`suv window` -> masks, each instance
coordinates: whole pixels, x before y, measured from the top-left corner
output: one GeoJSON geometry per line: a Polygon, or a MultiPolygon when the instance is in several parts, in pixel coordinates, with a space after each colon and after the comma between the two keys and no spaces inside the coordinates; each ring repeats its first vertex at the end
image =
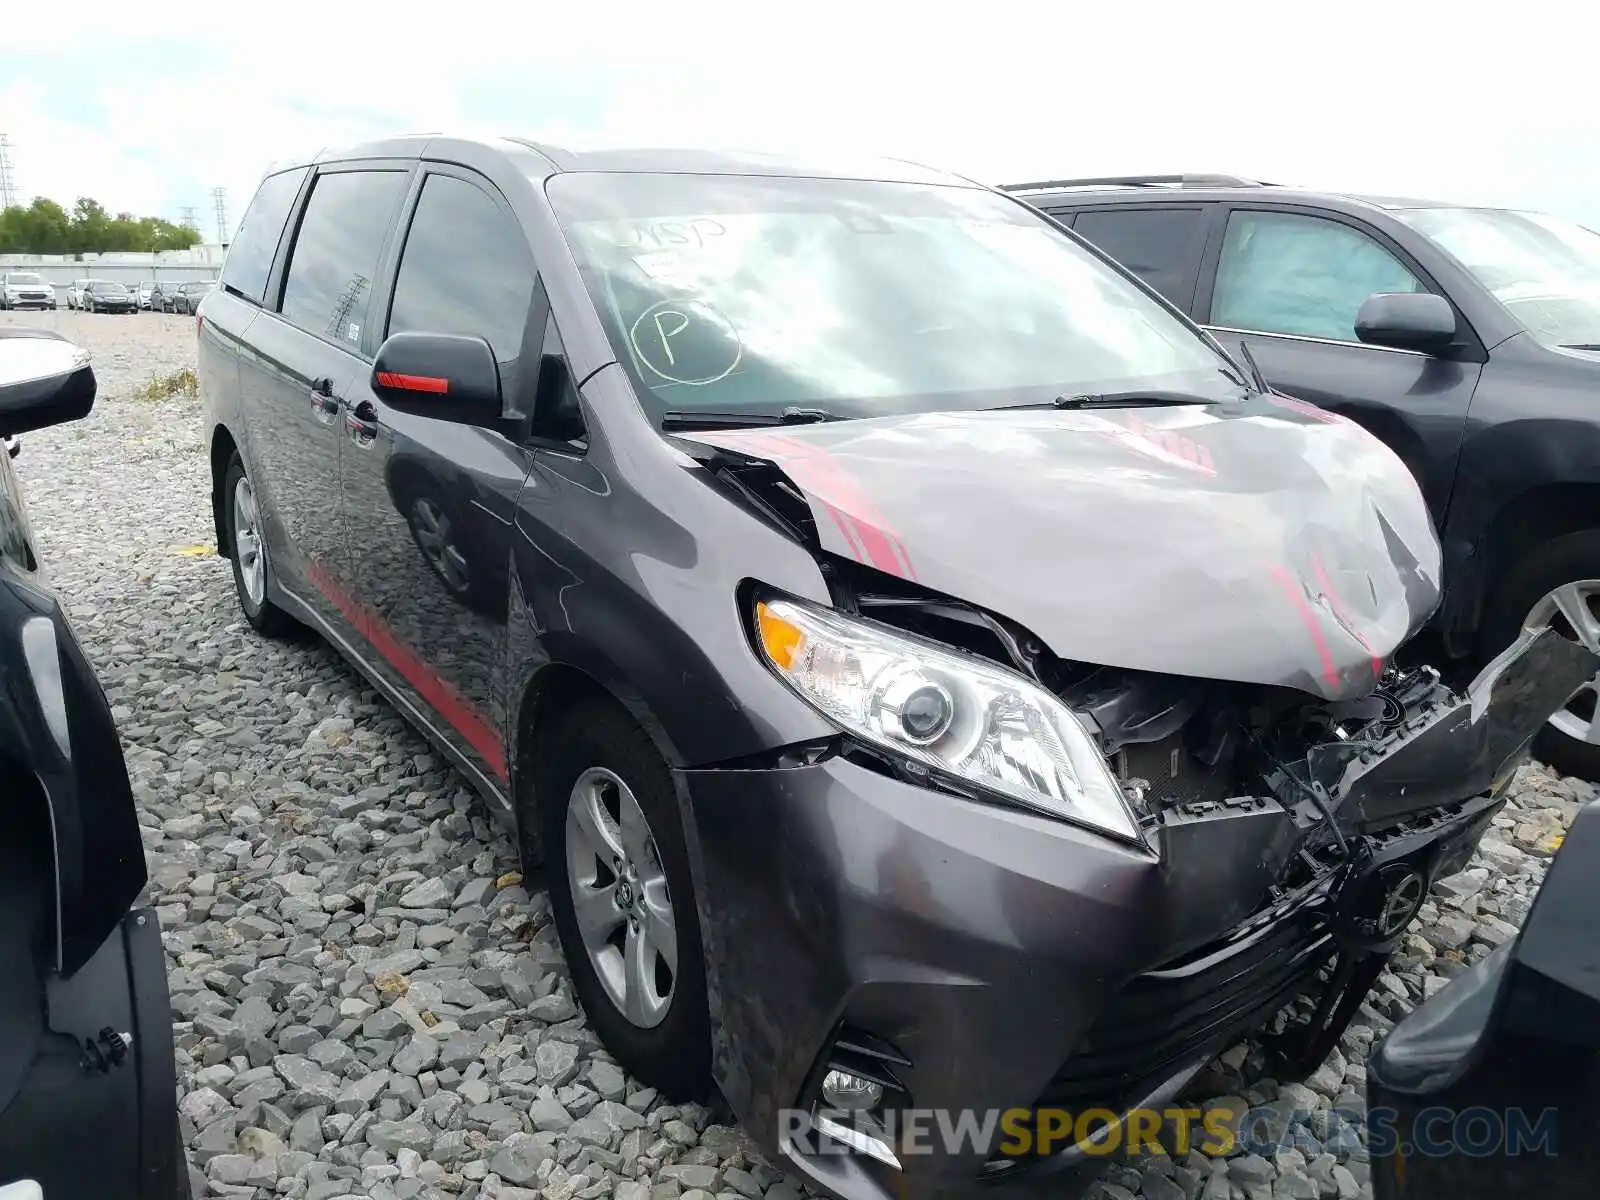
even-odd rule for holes
{"type": "Polygon", "coordinates": [[[281,310],[285,318],[305,330],[352,347],[359,347],[374,277],[384,241],[407,182],[407,173],[399,170],[334,171],[317,177],[288,260],[281,310]]]}
{"type": "Polygon", "coordinates": [[[1361,304],[1374,293],[1421,292],[1429,290],[1388,251],[1360,230],[1326,218],[1297,214],[1239,211],[1230,216],[1219,263],[1209,320],[1212,325],[1248,331],[1286,334],[1356,342],[1354,323],[1361,304]]]}
{"type": "Polygon", "coordinates": [[[487,339],[502,363],[518,355],[533,289],[534,266],[520,229],[486,192],[471,183],[449,175],[433,174],[426,179],[408,232],[399,265],[387,333],[411,331],[481,336],[487,339]]]}
{"type": "Polygon", "coordinates": [[[307,172],[307,167],[270,175],[262,183],[247,209],[235,237],[228,250],[221,276],[223,286],[257,303],[262,302],[268,277],[287,218],[307,172]]]}
{"type": "Polygon", "coordinates": [[[1145,207],[1134,209],[1082,211],[1073,224],[1073,230],[1123,264],[1174,303],[1187,310],[1193,298],[1193,276],[1198,264],[1204,227],[1204,211],[1199,208],[1145,207]]]}

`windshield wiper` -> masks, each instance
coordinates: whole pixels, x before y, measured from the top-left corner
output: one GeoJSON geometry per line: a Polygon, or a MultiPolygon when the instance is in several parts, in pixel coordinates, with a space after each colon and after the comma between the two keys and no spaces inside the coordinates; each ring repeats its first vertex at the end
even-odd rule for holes
{"type": "Polygon", "coordinates": [[[1590,343],[1580,343],[1576,344],[1563,344],[1563,348],[1574,349],[1582,351],[1600,351],[1600,344],[1590,343]]]}
{"type": "Polygon", "coordinates": [[[670,410],[663,415],[661,426],[662,430],[706,430],[740,428],[751,428],[818,423],[847,419],[825,409],[813,407],[788,406],[776,414],[752,412],[718,412],[699,410],[670,410]]]}
{"type": "MultiPolygon", "coordinates": [[[[1156,407],[1163,406],[1206,405],[1216,402],[1188,393],[1157,390],[1132,390],[1130,391],[1060,395],[1050,402],[1050,407],[1070,410],[1100,408],[1156,407]]],[[[1041,405],[1028,407],[1045,407],[1041,405]]]]}

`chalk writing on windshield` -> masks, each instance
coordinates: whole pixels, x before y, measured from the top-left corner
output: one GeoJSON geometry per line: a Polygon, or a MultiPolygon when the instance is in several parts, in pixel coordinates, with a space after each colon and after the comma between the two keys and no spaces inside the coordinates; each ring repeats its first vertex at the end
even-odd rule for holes
{"type": "Polygon", "coordinates": [[[727,235],[726,225],[709,216],[683,219],[619,222],[605,226],[602,234],[609,243],[624,249],[658,250],[691,247],[703,247],[713,240],[727,235]]]}
{"type": "Polygon", "coordinates": [[[692,386],[705,386],[727,377],[739,366],[743,352],[742,342],[732,324],[716,308],[701,300],[679,299],[656,302],[639,315],[629,328],[629,341],[636,357],[645,368],[667,382],[692,386]]]}

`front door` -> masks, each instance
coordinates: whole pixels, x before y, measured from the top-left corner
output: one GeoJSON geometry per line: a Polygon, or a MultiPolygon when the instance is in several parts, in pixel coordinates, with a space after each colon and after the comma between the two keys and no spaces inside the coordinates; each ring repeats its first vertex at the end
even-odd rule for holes
{"type": "MultiPolygon", "coordinates": [[[[401,413],[372,394],[369,370],[354,382],[345,399],[341,477],[346,520],[348,565],[371,661],[482,778],[498,788],[508,781],[503,712],[494,690],[504,645],[513,523],[517,500],[532,461],[528,450],[501,432],[401,413]]],[[[454,168],[430,167],[420,182],[400,249],[385,330],[374,330],[374,345],[393,332],[423,332],[484,337],[493,348],[508,397],[515,391],[535,277],[531,252],[507,205],[487,181],[454,168]]]]}
{"type": "Polygon", "coordinates": [[[251,451],[253,485],[266,517],[269,557],[280,582],[327,621],[340,623],[345,545],[339,479],[342,445],[341,404],[365,369],[359,340],[383,244],[406,187],[406,170],[326,170],[315,179],[286,264],[280,312],[262,314],[251,328],[249,353],[241,362],[241,392],[251,451]]]}
{"type": "Polygon", "coordinates": [[[1440,528],[1448,505],[1470,402],[1481,373],[1481,362],[1364,345],[1355,337],[1355,318],[1363,302],[1374,293],[1438,291],[1397,247],[1384,243],[1376,232],[1324,214],[1241,206],[1230,211],[1219,250],[1211,256],[1209,305],[1201,304],[1200,315],[1231,354],[1243,340],[1274,390],[1347,416],[1386,442],[1411,469],[1440,528]]]}

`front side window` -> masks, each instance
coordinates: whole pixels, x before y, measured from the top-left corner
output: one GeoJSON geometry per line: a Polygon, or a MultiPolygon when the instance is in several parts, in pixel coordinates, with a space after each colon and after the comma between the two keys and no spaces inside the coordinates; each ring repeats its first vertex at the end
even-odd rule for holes
{"type": "Polygon", "coordinates": [[[1395,215],[1423,234],[1463,265],[1535,338],[1548,345],[1584,348],[1600,347],[1600,236],[1584,227],[1545,214],[1502,210],[1454,208],[1428,208],[1397,211],[1395,215]]]}
{"type": "Polygon", "coordinates": [[[257,303],[262,303],[268,278],[287,219],[307,173],[307,167],[270,175],[262,183],[248,207],[228,251],[221,275],[221,281],[228,289],[257,303]]]}
{"type": "Polygon", "coordinates": [[[415,331],[485,337],[502,363],[518,357],[533,288],[535,268],[520,229],[483,189],[459,178],[435,173],[426,179],[402,250],[387,332],[415,331]]]}
{"type": "Polygon", "coordinates": [[[384,240],[403,194],[408,175],[398,170],[376,171],[358,170],[326,173],[316,179],[288,261],[281,310],[286,319],[309,332],[355,349],[361,343],[372,286],[384,240]]]}
{"type": "Polygon", "coordinates": [[[1187,309],[1193,293],[1193,277],[1199,263],[1204,229],[1204,211],[1198,208],[1150,207],[1113,210],[1091,210],[1079,214],[1073,230],[1128,268],[1175,303],[1187,309]]]}
{"type": "Polygon", "coordinates": [[[1386,249],[1358,229],[1320,217],[1284,213],[1237,211],[1230,216],[1219,262],[1210,313],[1210,324],[1238,330],[1303,336],[1356,343],[1355,322],[1361,305],[1373,294],[1421,292],[1429,290],[1386,249]]]}
{"type": "Polygon", "coordinates": [[[789,406],[817,406],[844,417],[1047,403],[1057,395],[1161,388],[1219,400],[1239,395],[1223,358],[1194,331],[1040,215],[1004,197],[976,188],[854,180],[752,176],[572,173],[553,176],[546,189],[619,359],[655,419],[672,409],[776,415],[789,406]]]}

